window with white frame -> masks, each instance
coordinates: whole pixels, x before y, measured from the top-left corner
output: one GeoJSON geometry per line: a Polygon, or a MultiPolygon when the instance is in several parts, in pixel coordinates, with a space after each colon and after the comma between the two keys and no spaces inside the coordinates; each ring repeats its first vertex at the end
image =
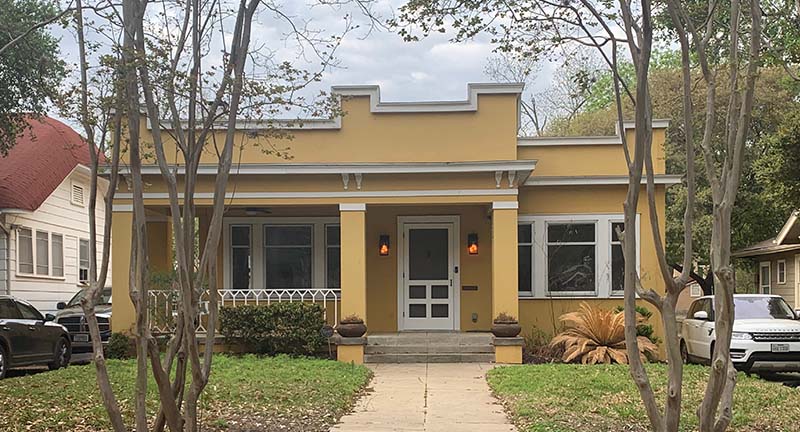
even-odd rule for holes
{"type": "Polygon", "coordinates": [[[79,258],[78,262],[79,266],[78,271],[78,275],[79,283],[88,283],[89,279],[90,253],[89,240],[85,239],[79,239],[79,258]]]}
{"type": "Polygon", "coordinates": [[[518,226],[518,293],[522,296],[533,296],[533,285],[532,281],[533,267],[533,223],[520,223],[518,226]]]}
{"type": "Polygon", "coordinates": [[[759,265],[759,282],[760,292],[763,294],[771,294],[771,267],[770,262],[761,262],[759,265]]]}
{"type": "Polygon", "coordinates": [[[703,293],[702,289],[698,283],[694,282],[692,282],[690,286],[690,296],[693,297],[699,297],[703,295],[703,293]]]}
{"type": "Polygon", "coordinates": [[[341,260],[340,225],[326,225],[326,284],[327,288],[341,288],[341,260]]]}
{"type": "Polygon", "coordinates": [[[49,233],[36,230],[36,244],[35,248],[36,262],[36,274],[39,275],[45,276],[49,275],[49,233]]]}
{"type": "MultiPolygon", "coordinates": [[[[623,214],[586,214],[582,215],[521,215],[518,225],[518,290],[520,297],[542,298],[563,296],[608,298],[622,293],[624,282],[624,261],[621,242],[616,233],[616,229],[623,230],[623,214]]],[[[637,217],[635,229],[630,230],[638,245],[639,222],[637,217]]],[[[636,258],[637,272],[640,258],[637,245],[636,258]]]]}
{"type": "Polygon", "coordinates": [[[265,268],[265,289],[287,289],[312,288],[313,265],[312,261],[313,253],[313,225],[264,225],[265,268]]]}
{"type": "Polygon", "coordinates": [[[63,247],[63,236],[59,234],[52,234],[51,258],[52,264],[51,271],[52,269],[52,276],[57,277],[64,277],[64,267],[63,260],[64,262],[63,247]]]}
{"type": "Polygon", "coordinates": [[[610,256],[611,290],[612,294],[622,295],[624,288],[625,265],[623,248],[617,231],[624,232],[624,223],[620,221],[613,221],[609,224],[610,228],[610,234],[611,240],[610,245],[611,249],[610,256]]]}
{"type": "Polygon", "coordinates": [[[251,288],[251,272],[252,264],[251,241],[251,225],[230,225],[230,244],[231,280],[233,289],[247,289],[251,288]]]}
{"type": "Polygon", "coordinates": [[[17,232],[18,272],[24,274],[34,274],[34,262],[33,231],[29,228],[20,228],[17,232]]]}
{"type": "Polygon", "coordinates": [[[786,261],[784,260],[778,260],[777,263],[777,283],[780,284],[786,284],[786,261]]]}

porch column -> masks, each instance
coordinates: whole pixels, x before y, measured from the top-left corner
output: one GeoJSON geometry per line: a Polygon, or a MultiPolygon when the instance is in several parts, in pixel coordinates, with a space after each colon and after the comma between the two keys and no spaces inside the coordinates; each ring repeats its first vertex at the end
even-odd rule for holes
{"type": "MultiPolygon", "coordinates": [[[[510,315],[520,321],[518,298],[518,243],[517,239],[518,209],[518,202],[503,202],[493,202],[492,212],[492,320],[502,313],[510,315]]],[[[495,342],[496,363],[522,363],[522,344],[504,340],[495,342]]],[[[518,339],[516,338],[501,338],[505,339],[518,339]]]]}
{"type": "Polygon", "coordinates": [[[114,205],[111,233],[112,237],[111,248],[111,273],[113,305],[112,332],[128,332],[133,328],[135,321],[135,311],[129,294],[130,260],[132,247],[131,228],[133,224],[133,213],[130,205],[114,205]]]}
{"type": "MultiPolygon", "coordinates": [[[[364,320],[367,325],[366,295],[366,234],[365,222],[366,204],[360,203],[355,204],[343,203],[340,207],[341,265],[341,318],[355,315],[364,320]]],[[[348,362],[359,364],[363,363],[364,349],[363,341],[344,340],[352,338],[342,338],[343,340],[337,347],[337,356],[339,361],[348,362]]]]}

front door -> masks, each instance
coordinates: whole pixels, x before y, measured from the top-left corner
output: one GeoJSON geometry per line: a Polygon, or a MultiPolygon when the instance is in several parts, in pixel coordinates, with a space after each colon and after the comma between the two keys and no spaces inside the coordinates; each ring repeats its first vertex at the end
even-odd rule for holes
{"type": "Polygon", "coordinates": [[[455,231],[453,223],[405,223],[403,227],[403,262],[403,305],[402,318],[404,330],[455,330],[454,285],[455,268],[454,259],[454,235],[455,231]]]}

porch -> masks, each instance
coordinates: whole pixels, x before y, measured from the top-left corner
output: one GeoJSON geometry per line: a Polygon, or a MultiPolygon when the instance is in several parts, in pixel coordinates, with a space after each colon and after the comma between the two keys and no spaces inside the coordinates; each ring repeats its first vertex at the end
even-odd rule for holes
{"type": "MultiPolygon", "coordinates": [[[[257,305],[281,302],[312,302],[322,305],[328,325],[335,326],[344,317],[354,315],[363,319],[369,331],[361,344],[343,344],[339,346],[339,360],[357,362],[429,356],[470,361],[487,361],[496,359],[490,331],[493,318],[503,312],[518,317],[517,266],[517,201],[508,201],[414,204],[370,203],[342,203],[338,205],[318,205],[234,206],[227,211],[223,224],[223,236],[218,254],[218,304],[226,306],[257,305]],[[387,353],[381,350],[390,333],[405,338],[387,353]],[[405,332],[442,332],[422,344],[420,333],[405,332]],[[460,340],[460,334],[479,342],[473,346],[460,340]]],[[[171,232],[165,207],[149,206],[148,211],[148,230],[151,270],[171,269],[171,232]]],[[[168,289],[152,289],[149,293],[150,324],[153,332],[168,332],[174,324],[176,294],[168,289]]],[[[206,332],[209,299],[206,293],[201,300],[201,315],[198,319],[198,332],[206,332]]],[[[202,245],[210,213],[201,207],[198,212],[202,245]]],[[[123,310],[115,303],[115,331],[125,323],[123,310]]],[[[513,352],[510,363],[520,356],[513,352]]]]}

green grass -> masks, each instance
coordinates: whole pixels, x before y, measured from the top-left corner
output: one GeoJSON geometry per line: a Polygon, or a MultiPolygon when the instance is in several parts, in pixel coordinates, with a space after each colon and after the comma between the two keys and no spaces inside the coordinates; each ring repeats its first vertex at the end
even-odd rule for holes
{"type": "MultiPolygon", "coordinates": [[[[210,381],[201,399],[202,430],[247,430],[258,426],[258,430],[324,430],[349,409],[357,396],[371,378],[367,368],[331,361],[305,358],[244,356],[240,357],[215,355],[210,381]]],[[[0,431],[85,431],[108,430],[109,424],[97,390],[94,365],[86,365],[0,380],[0,431]]],[[[108,364],[112,382],[127,422],[132,426],[135,360],[120,361],[110,360],[108,364]]],[[[148,389],[148,410],[152,419],[157,409],[157,391],[151,378],[148,389]]]]}
{"type": "MultiPolygon", "coordinates": [[[[538,432],[563,432],[581,430],[645,431],[650,429],[638,392],[630,377],[628,367],[621,365],[608,365],[588,366],[568,364],[545,364],[495,368],[488,375],[488,381],[495,394],[503,401],[521,431],[538,432]]],[[[800,418],[800,390],[740,374],[738,378],[734,398],[734,417],[729,430],[755,432],[798,430],[800,418]]],[[[685,431],[695,430],[697,425],[696,409],[701,401],[708,375],[708,367],[686,366],[684,373],[681,428],[685,431]]],[[[662,364],[650,364],[647,368],[659,401],[663,401],[667,367],[662,364]]]]}

